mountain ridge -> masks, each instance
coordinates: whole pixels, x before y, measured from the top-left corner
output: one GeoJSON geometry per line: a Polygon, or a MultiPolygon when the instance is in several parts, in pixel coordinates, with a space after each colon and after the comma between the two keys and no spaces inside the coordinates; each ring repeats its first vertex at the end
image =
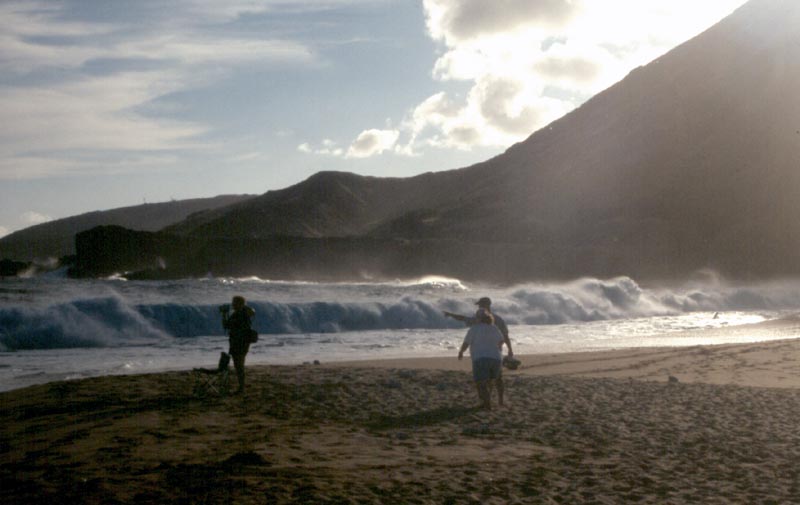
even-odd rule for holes
{"type": "MultiPolygon", "coordinates": [[[[800,3],[789,0],[751,0],[714,26],[626,76],[573,111],[491,159],[464,168],[423,174],[408,178],[374,178],[342,172],[322,172],[288,188],[267,193],[231,207],[200,214],[166,229],[166,234],[211,244],[202,254],[174,252],[171,264],[190,263],[198,274],[243,271],[231,262],[212,270],[218,256],[234,252],[253,274],[289,277],[323,275],[334,277],[340,264],[343,278],[437,274],[506,282],[538,278],[627,275],[642,278],[670,279],[710,268],[732,277],[747,278],[800,275],[800,227],[796,219],[800,206],[800,104],[795,88],[800,76],[800,3]],[[274,256],[281,268],[265,264],[274,256]],[[492,279],[492,265],[503,272],[492,279]]],[[[103,234],[83,236],[89,243],[103,234]]]]}
{"type": "Polygon", "coordinates": [[[249,199],[253,195],[220,195],[215,197],[190,199],[122,207],[103,211],[94,211],[46,222],[17,231],[0,238],[0,258],[7,258],[24,261],[43,260],[75,254],[75,234],[103,225],[114,225],[121,226],[134,230],[157,231],[172,223],[183,220],[195,213],[249,199]]]}

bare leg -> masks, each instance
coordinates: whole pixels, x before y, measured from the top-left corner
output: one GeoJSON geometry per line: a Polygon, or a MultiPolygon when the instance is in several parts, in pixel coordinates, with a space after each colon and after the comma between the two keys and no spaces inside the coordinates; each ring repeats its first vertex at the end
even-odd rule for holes
{"type": "Polygon", "coordinates": [[[481,407],[490,411],[491,407],[491,394],[489,386],[488,381],[481,381],[477,382],[477,386],[479,398],[481,402],[481,407]]]}
{"type": "Polygon", "coordinates": [[[239,387],[238,392],[244,393],[245,383],[245,354],[240,354],[236,353],[238,354],[232,355],[236,372],[239,387]]]}
{"type": "Polygon", "coordinates": [[[499,401],[499,405],[502,406],[504,405],[504,386],[502,377],[498,377],[500,378],[495,379],[498,395],[499,401]]]}

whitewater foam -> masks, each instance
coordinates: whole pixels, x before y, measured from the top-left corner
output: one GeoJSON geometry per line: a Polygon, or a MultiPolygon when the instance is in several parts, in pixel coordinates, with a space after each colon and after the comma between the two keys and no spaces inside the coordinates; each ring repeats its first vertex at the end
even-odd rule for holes
{"type": "Polygon", "coordinates": [[[531,283],[507,288],[470,286],[456,280],[420,279],[414,282],[339,284],[277,282],[258,279],[203,279],[153,282],[43,278],[5,280],[0,283],[0,377],[6,389],[28,383],[85,375],[190,368],[204,363],[228,347],[217,308],[236,294],[244,295],[256,312],[254,324],[261,337],[248,359],[252,362],[284,363],[394,357],[449,355],[464,337],[464,324],[444,317],[442,310],[471,315],[478,297],[490,296],[495,310],[509,323],[516,352],[556,352],[644,345],[690,345],[687,339],[668,344],[664,338],[653,336],[705,328],[719,328],[761,321],[799,310],[800,281],[737,286],[715,280],[706,284],[695,281],[682,287],[643,287],[627,277],[613,279],[583,279],[562,283],[531,283]]]}
{"type": "Polygon", "coordinates": [[[531,284],[507,288],[468,288],[460,282],[424,279],[417,283],[353,284],[264,283],[260,280],[190,280],[157,282],[75,281],[52,278],[4,282],[0,295],[0,349],[6,350],[151,345],[178,338],[194,338],[221,334],[218,306],[229,301],[234,294],[243,294],[257,313],[254,324],[259,333],[269,335],[376,331],[381,330],[458,329],[461,324],[443,316],[443,311],[470,314],[475,309],[474,302],[479,296],[488,295],[494,300],[493,309],[512,325],[546,325],[671,316],[701,312],[762,312],[772,316],[777,312],[797,309],[800,298],[800,283],[780,283],[756,286],[726,286],[719,283],[703,288],[693,285],[688,289],[645,289],[628,277],[607,280],[583,279],[561,284],[531,284]]]}

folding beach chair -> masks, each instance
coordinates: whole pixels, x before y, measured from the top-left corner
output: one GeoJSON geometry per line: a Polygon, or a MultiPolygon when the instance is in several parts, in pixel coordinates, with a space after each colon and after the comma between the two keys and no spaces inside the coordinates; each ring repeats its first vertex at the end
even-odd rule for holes
{"type": "Polygon", "coordinates": [[[195,368],[191,371],[194,378],[193,392],[196,396],[205,397],[214,394],[224,396],[228,394],[229,390],[229,365],[231,356],[225,352],[221,352],[217,369],[199,368],[195,368]]]}

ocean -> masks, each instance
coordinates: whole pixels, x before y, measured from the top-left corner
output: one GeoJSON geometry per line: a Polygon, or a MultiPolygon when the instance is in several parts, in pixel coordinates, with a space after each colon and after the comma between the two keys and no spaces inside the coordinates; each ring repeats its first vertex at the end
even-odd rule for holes
{"type": "MultiPolygon", "coordinates": [[[[137,282],[120,279],[76,280],[58,272],[37,277],[0,280],[0,391],[53,381],[113,374],[129,374],[216,366],[220,351],[227,351],[227,340],[220,323],[219,306],[242,294],[257,313],[253,324],[261,336],[248,355],[248,364],[293,364],[387,358],[455,356],[465,333],[463,324],[443,316],[442,310],[472,315],[477,298],[488,295],[493,301],[493,310],[507,321],[516,354],[552,353],[639,347],[701,345],[765,340],[763,333],[753,337],[744,332],[685,333],[691,330],[728,327],[765,321],[800,311],[800,280],[740,285],[706,274],[693,281],[671,286],[645,286],[628,277],[609,279],[585,278],[563,283],[529,283],[508,287],[474,285],[454,279],[431,277],[412,281],[347,283],[280,282],[251,278],[214,278],[137,282]]],[[[786,338],[777,332],[773,338],[786,338]]]]}

